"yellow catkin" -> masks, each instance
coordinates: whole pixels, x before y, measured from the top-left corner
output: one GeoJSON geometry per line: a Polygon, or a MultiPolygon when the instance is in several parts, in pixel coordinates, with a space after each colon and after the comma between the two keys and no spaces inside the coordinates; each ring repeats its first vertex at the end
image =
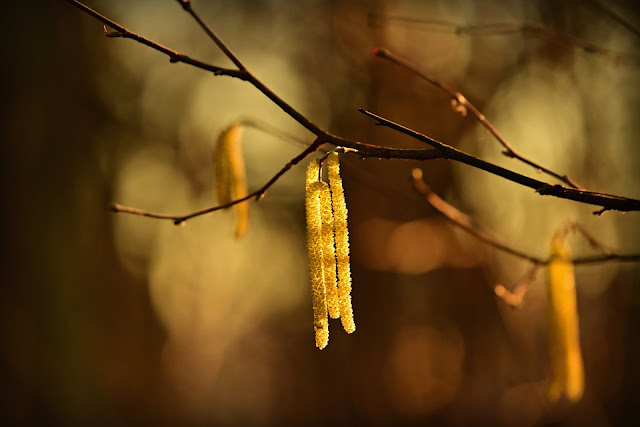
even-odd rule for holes
{"type": "Polygon", "coordinates": [[[310,276],[314,317],[314,325],[316,345],[319,349],[323,349],[328,343],[329,336],[326,294],[324,279],[323,256],[322,218],[321,207],[321,194],[324,184],[318,181],[319,163],[315,160],[310,163],[307,172],[307,176],[305,192],[305,200],[307,243],[307,248],[310,276]]]}
{"type": "Polygon", "coordinates": [[[339,307],[341,320],[343,327],[347,333],[351,333],[355,331],[355,325],[351,300],[351,280],[349,250],[349,243],[347,223],[347,211],[339,165],[338,154],[334,152],[330,154],[327,159],[327,167],[332,199],[332,206],[334,215],[335,241],[337,266],[339,307]]]}
{"type": "Polygon", "coordinates": [[[548,269],[549,273],[548,293],[549,301],[548,317],[549,323],[549,345],[551,369],[551,381],[548,391],[548,396],[551,401],[556,401],[564,394],[570,402],[577,402],[582,397],[584,386],[584,375],[579,336],[579,320],[577,310],[575,281],[573,267],[569,248],[565,240],[564,233],[560,232],[554,235],[551,242],[551,256],[548,269]]]}
{"type": "Polygon", "coordinates": [[[322,224],[324,281],[327,297],[328,312],[330,317],[336,319],[340,317],[340,312],[338,298],[337,280],[336,261],[334,220],[332,206],[332,200],[329,185],[325,182],[321,182],[322,186],[320,197],[321,204],[322,224]]]}
{"type": "MultiPolygon", "coordinates": [[[[241,147],[241,142],[242,126],[234,124],[223,131],[219,136],[214,157],[215,174],[216,180],[217,202],[221,205],[246,196],[248,193],[245,168],[241,147]]],[[[236,216],[235,234],[237,238],[245,235],[248,227],[249,217],[249,202],[247,201],[234,205],[236,216]]]]}

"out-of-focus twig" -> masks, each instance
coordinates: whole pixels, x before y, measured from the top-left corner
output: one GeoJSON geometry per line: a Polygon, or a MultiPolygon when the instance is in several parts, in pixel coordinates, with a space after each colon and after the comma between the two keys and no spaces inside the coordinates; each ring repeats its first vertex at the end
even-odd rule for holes
{"type": "MultiPolygon", "coordinates": [[[[529,23],[516,23],[502,22],[466,25],[449,21],[424,19],[380,14],[370,14],[370,22],[385,22],[407,26],[428,32],[454,35],[459,36],[502,36],[522,34],[531,36],[565,48],[574,49],[589,54],[595,55],[617,64],[640,66],[640,56],[628,53],[615,51],[593,43],[587,42],[577,37],[550,27],[539,24],[529,23]]],[[[630,31],[635,33],[637,29],[617,15],[610,12],[609,15],[630,31]]]]}
{"type": "Polygon", "coordinates": [[[508,290],[505,286],[498,284],[494,287],[494,293],[506,303],[513,308],[521,308],[524,303],[524,297],[530,285],[534,282],[541,267],[541,265],[533,262],[529,271],[525,277],[516,284],[513,291],[508,290]]]}
{"type": "Polygon", "coordinates": [[[594,8],[608,16],[637,37],[640,38],[640,29],[634,25],[621,15],[617,13],[607,6],[600,1],[596,0],[589,0],[583,3],[586,5],[589,5],[594,8]]]}
{"type": "MultiPolygon", "coordinates": [[[[423,174],[421,169],[416,168],[412,172],[413,183],[416,190],[424,196],[428,203],[455,225],[459,227],[483,242],[501,251],[528,261],[536,265],[548,265],[549,259],[535,256],[526,253],[502,242],[486,229],[473,221],[468,215],[460,211],[439,197],[428,185],[423,179],[423,174]]],[[[640,254],[617,254],[613,252],[608,252],[601,255],[578,257],[571,259],[575,265],[590,264],[612,261],[631,262],[635,262],[640,261],[640,254]]],[[[568,230],[579,229],[570,224],[568,230]]]]}

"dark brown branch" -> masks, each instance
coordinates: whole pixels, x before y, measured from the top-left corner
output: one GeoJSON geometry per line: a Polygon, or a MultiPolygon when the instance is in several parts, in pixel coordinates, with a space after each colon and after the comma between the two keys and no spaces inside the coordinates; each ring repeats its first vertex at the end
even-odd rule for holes
{"type": "MultiPolygon", "coordinates": [[[[234,76],[250,83],[277,105],[287,114],[316,136],[318,141],[340,147],[346,152],[356,152],[362,157],[371,157],[391,159],[424,160],[447,158],[462,162],[501,176],[531,188],[542,194],[593,204],[603,208],[600,212],[613,209],[625,211],[640,210],[640,201],[617,196],[571,189],[557,185],[555,186],[530,178],[481,160],[368,112],[368,115],[378,119],[380,123],[412,136],[437,148],[435,149],[418,150],[412,149],[399,149],[376,146],[343,138],[332,134],[322,129],[288,104],[240,64],[243,68],[239,70],[232,70],[210,65],[190,58],[130,31],[113,21],[105,17],[76,0],[66,0],[71,4],[115,30],[110,37],[125,37],[137,41],[169,56],[173,62],[183,62],[214,72],[214,74],[234,76]]],[[[114,205],[116,211],[164,219],[173,219],[176,223],[230,206],[216,206],[184,216],[172,216],[142,212],[141,210],[114,205]]],[[[240,61],[212,30],[193,13],[189,0],[178,0],[182,6],[194,16],[212,39],[220,46],[224,46],[223,52],[235,63],[240,61]]],[[[232,205],[256,196],[262,196],[268,187],[292,166],[291,162],[284,166],[282,171],[260,189],[243,199],[235,200],[232,205]]]]}
{"type": "MultiPolygon", "coordinates": [[[[65,0],[86,13],[118,31],[110,37],[122,37],[129,38],[152,48],[169,56],[172,62],[182,62],[213,72],[217,75],[226,75],[239,78],[250,83],[301,125],[326,143],[355,150],[365,157],[392,158],[398,158],[416,160],[425,160],[442,157],[439,153],[429,150],[415,150],[387,148],[342,138],[322,129],[283,100],[256,77],[247,69],[233,70],[210,65],[186,56],[161,45],[127,29],[76,0],[65,0]]],[[[233,62],[237,61],[237,57],[211,29],[202,22],[208,34],[216,43],[225,47],[223,51],[233,62]]],[[[192,10],[189,2],[184,0],[178,0],[184,8],[186,2],[188,11],[192,10]]],[[[200,24],[201,19],[197,18],[200,24]]]]}
{"type": "Polygon", "coordinates": [[[266,193],[269,188],[284,174],[292,167],[297,164],[309,155],[318,150],[323,144],[322,140],[317,140],[291,160],[281,169],[265,184],[259,189],[243,197],[222,205],[211,207],[185,215],[167,215],[148,212],[140,209],[128,207],[117,204],[112,205],[112,211],[119,213],[126,213],[158,219],[166,219],[171,220],[177,225],[181,225],[190,219],[230,207],[234,205],[248,200],[254,198],[259,201],[266,193]]]}
{"type": "Polygon", "coordinates": [[[539,171],[551,176],[573,188],[579,188],[581,187],[566,175],[561,175],[521,155],[498,131],[490,122],[462,93],[457,91],[440,81],[418,70],[417,67],[407,60],[399,56],[384,48],[375,48],[372,53],[376,56],[389,61],[415,74],[447,94],[456,105],[456,108],[463,107],[465,112],[469,111],[476,119],[504,148],[503,154],[508,157],[514,158],[534,168],[539,171]]]}
{"type": "Polygon", "coordinates": [[[287,103],[248,70],[228,46],[224,42],[201,18],[193,9],[189,0],[177,0],[182,6],[197,22],[210,38],[239,69],[246,73],[246,81],[250,83],[267,97],[287,114],[312,133],[318,137],[333,145],[346,147],[361,151],[361,147],[365,147],[373,148],[373,146],[359,142],[353,141],[334,135],[327,131],[321,128],[287,103]]]}
{"type": "Polygon", "coordinates": [[[246,68],[236,55],[231,50],[217,35],[201,18],[192,8],[190,0],[177,0],[180,5],[196,20],[199,25],[224,54],[234,63],[239,70],[246,70],[246,68]]]}
{"type": "MultiPolygon", "coordinates": [[[[481,241],[505,253],[527,260],[536,265],[547,265],[550,259],[545,259],[528,254],[501,242],[488,231],[474,222],[469,216],[463,213],[439,197],[423,180],[423,172],[419,169],[414,169],[412,175],[414,186],[418,192],[425,196],[428,203],[455,225],[477,238],[481,241]]],[[[640,254],[618,254],[611,252],[602,255],[586,256],[573,258],[572,262],[576,265],[592,264],[610,261],[631,262],[635,262],[640,261],[640,254]]],[[[573,230],[573,224],[569,227],[573,230]]]]}
{"type": "Polygon", "coordinates": [[[171,62],[175,63],[179,62],[191,65],[204,70],[212,72],[216,75],[224,75],[245,80],[246,74],[242,71],[225,68],[212,65],[203,62],[189,57],[131,31],[119,24],[107,18],[80,2],[75,0],[65,0],[73,5],[101,22],[107,26],[114,29],[116,31],[105,33],[108,38],[128,38],[136,41],[168,56],[171,62]]]}
{"type": "Polygon", "coordinates": [[[517,173],[480,159],[392,121],[363,109],[358,109],[364,114],[376,120],[378,125],[388,127],[434,147],[442,152],[447,159],[455,160],[504,178],[511,181],[533,189],[541,195],[549,195],[578,202],[602,207],[610,210],[627,211],[640,211],[640,200],[609,194],[565,187],[560,185],[552,185],[517,173]]]}
{"type": "MultiPolygon", "coordinates": [[[[387,148],[350,140],[334,135],[322,129],[312,122],[283,100],[249,71],[219,37],[206,24],[192,8],[189,0],[177,0],[181,5],[198,23],[223,52],[240,70],[235,70],[214,66],[191,58],[133,32],[95,11],[77,0],[66,0],[70,3],[116,31],[106,34],[111,38],[129,38],[169,56],[172,63],[179,62],[189,64],[208,71],[212,71],[216,75],[225,75],[239,78],[250,83],[277,105],[287,114],[325,143],[345,148],[345,151],[351,151],[356,152],[362,157],[410,159],[415,160],[428,160],[442,157],[440,151],[431,149],[421,150],[387,148]]],[[[128,213],[158,219],[171,219],[178,224],[191,218],[231,206],[254,197],[262,197],[268,188],[283,174],[293,166],[290,161],[282,171],[260,189],[244,198],[233,201],[230,204],[208,208],[188,215],[176,216],[154,213],[117,204],[112,205],[112,210],[123,213],[128,213]]]]}

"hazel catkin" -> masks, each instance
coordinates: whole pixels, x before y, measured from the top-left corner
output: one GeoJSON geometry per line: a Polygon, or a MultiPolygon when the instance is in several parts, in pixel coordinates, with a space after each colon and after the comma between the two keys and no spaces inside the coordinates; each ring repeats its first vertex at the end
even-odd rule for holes
{"type": "Polygon", "coordinates": [[[548,396],[551,401],[557,401],[563,393],[569,401],[576,402],[582,397],[584,386],[584,374],[579,335],[579,319],[577,311],[576,292],[573,265],[570,256],[570,250],[565,240],[565,232],[558,232],[553,237],[551,243],[551,255],[548,270],[548,304],[549,352],[551,368],[551,381],[548,391],[548,396]]]}
{"type": "Polygon", "coordinates": [[[349,250],[349,241],[347,223],[347,210],[342,181],[340,174],[340,168],[338,154],[334,152],[328,155],[327,162],[327,167],[329,183],[331,191],[332,203],[334,218],[336,259],[337,263],[338,293],[340,316],[343,327],[347,333],[351,333],[355,331],[355,326],[351,298],[351,280],[349,250]]]}
{"type": "MultiPolygon", "coordinates": [[[[241,142],[242,127],[237,124],[232,124],[219,135],[214,156],[217,202],[220,205],[226,204],[246,196],[248,193],[244,160],[242,155],[241,142]]],[[[235,232],[236,237],[241,237],[245,235],[248,228],[249,216],[249,202],[245,201],[234,205],[236,219],[235,232]]]]}
{"type": "Polygon", "coordinates": [[[319,164],[314,160],[310,164],[307,170],[307,179],[305,193],[306,226],[307,242],[307,250],[310,276],[313,307],[316,345],[319,349],[323,349],[328,343],[328,317],[323,262],[323,246],[321,202],[320,198],[324,183],[318,182],[319,164]]]}

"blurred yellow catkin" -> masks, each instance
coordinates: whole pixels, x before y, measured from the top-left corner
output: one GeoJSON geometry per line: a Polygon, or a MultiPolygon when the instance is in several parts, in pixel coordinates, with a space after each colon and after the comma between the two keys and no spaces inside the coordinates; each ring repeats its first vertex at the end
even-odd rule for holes
{"type": "Polygon", "coordinates": [[[324,272],[322,216],[321,195],[323,188],[323,183],[319,181],[319,162],[315,160],[309,164],[307,171],[305,191],[306,229],[307,239],[307,248],[310,276],[314,318],[314,325],[316,345],[319,349],[325,348],[329,337],[327,307],[324,272]]]}
{"type": "MultiPolygon", "coordinates": [[[[222,205],[246,196],[248,193],[244,160],[242,155],[241,142],[242,127],[237,124],[232,124],[219,135],[214,156],[215,177],[216,181],[217,203],[222,205]]],[[[235,234],[237,238],[245,235],[248,227],[249,217],[249,201],[245,201],[234,205],[236,216],[235,234]]]]}
{"type": "Polygon", "coordinates": [[[560,231],[554,235],[551,242],[551,256],[548,268],[548,290],[549,306],[548,311],[549,345],[551,369],[551,380],[548,392],[549,401],[555,402],[564,394],[570,402],[578,402],[582,396],[584,387],[584,376],[579,334],[579,320],[577,310],[575,280],[570,251],[565,239],[565,232],[560,231]]]}
{"type": "Polygon", "coordinates": [[[332,200],[332,205],[334,217],[336,257],[337,261],[338,291],[339,306],[340,316],[343,327],[347,333],[351,333],[355,331],[355,324],[353,316],[351,297],[351,280],[349,250],[349,241],[347,223],[347,211],[342,180],[340,174],[340,168],[338,154],[334,152],[328,155],[327,162],[327,168],[332,200]]]}

